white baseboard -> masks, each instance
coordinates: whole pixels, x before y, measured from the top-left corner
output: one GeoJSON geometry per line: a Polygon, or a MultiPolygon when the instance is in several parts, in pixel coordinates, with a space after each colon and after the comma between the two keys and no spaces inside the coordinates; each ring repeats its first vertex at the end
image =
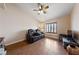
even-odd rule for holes
{"type": "Polygon", "coordinates": [[[6,46],[17,43],[22,41],[26,39],[20,39],[22,40],[18,40],[7,44],[4,45],[6,46]]]}

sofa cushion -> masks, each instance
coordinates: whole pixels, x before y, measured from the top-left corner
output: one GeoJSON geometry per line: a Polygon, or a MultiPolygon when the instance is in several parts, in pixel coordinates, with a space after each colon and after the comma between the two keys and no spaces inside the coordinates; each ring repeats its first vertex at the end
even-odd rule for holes
{"type": "Polygon", "coordinates": [[[70,43],[69,39],[68,41],[67,38],[63,38],[63,42],[67,42],[70,43]]]}
{"type": "Polygon", "coordinates": [[[39,31],[36,32],[41,35],[42,33],[39,31]]]}
{"type": "Polygon", "coordinates": [[[38,33],[34,33],[33,36],[37,36],[41,34],[38,33]]]}

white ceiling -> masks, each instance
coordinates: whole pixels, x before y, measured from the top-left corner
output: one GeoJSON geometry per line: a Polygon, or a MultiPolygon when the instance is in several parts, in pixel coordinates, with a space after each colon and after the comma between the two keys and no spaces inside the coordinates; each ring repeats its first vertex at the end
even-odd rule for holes
{"type": "Polygon", "coordinates": [[[56,18],[61,17],[67,15],[69,15],[71,12],[74,5],[73,3],[48,3],[49,7],[48,12],[46,14],[40,13],[42,14],[38,15],[37,11],[33,11],[33,9],[37,9],[38,7],[37,8],[37,3],[16,3],[15,5],[20,9],[27,13],[28,13],[36,19],[40,21],[43,21],[56,18]]]}
{"type": "Polygon", "coordinates": [[[27,3],[29,4],[25,3],[27,4],[16,4],[25,11],[27,11],[32,15],[34,16],[32,17],[36,17],[34,18],[41,21],[45,21],[45,20],[57,18],[63,16],[70,14],[74,5],[75,4],[69,3],[48,3],[49,7],[47,14],[40,13],[42,14],[38,15],[37,11],[33,11],[33,9],[37,9],[37,4],[35,3],[27,3]]]}

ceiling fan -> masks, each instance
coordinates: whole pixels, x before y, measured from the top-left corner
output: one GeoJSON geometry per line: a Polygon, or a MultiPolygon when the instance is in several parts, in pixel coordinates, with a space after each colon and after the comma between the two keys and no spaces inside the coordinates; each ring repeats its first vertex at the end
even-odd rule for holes
{"type": "Polygon", "coordinates": [[[37,6],[38,4],[38,8],[37,9],[33,9],[33,11],[38,11],[38,16],[41,12],[45,14],[46,14],[49,7],[49,5],[47,4],[38,3],[37,6]]]}

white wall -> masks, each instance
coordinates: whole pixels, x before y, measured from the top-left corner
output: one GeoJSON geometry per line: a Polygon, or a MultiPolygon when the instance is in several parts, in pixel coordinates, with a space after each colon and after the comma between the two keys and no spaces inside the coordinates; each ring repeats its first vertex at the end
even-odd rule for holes
{"type": "Polygon", "coordinates": [[[0,8],[1,13],[0,11],[0,17],[1,15],[0,20],[0,35],[2,32],[2,21],[1,21],[3,17],[2,18],[3,14],[2,16],[2,10],[0,8]]]}
{"type": "Polygon", "coordinates": [[[31,29],[36,29],[38,27],[38,23],[34,18],[30,16],[26,13],[21,10],[20,10],[15,6],[11,5],[7,5],[7,7],[4,11],[4,9],[0,9],[0,29],[2,28],[2,30],[0,30],[0,31],[1,35],[2,33],[5,38],[5,40],[4,40],[6,45],[7,45],[20,41],[25,39],[25,34],[27,30],[28,29],[33,28],[31,29]],[[1,25],[2,25],[2,26],[1,27],[1,25]]]}
{"type": "Polygon", "coordinates": [[[76,4],[73,10],[71,15],[72,25],[72,30],[79,32],[79,4],[76,4]]]}
{"type": "Polygon", "coordinates": [[[3,23],[4,25],[3,20],[4,16],[4,12],[0,7],[0,37],[4,36],[3,35],[3,23]]]}

